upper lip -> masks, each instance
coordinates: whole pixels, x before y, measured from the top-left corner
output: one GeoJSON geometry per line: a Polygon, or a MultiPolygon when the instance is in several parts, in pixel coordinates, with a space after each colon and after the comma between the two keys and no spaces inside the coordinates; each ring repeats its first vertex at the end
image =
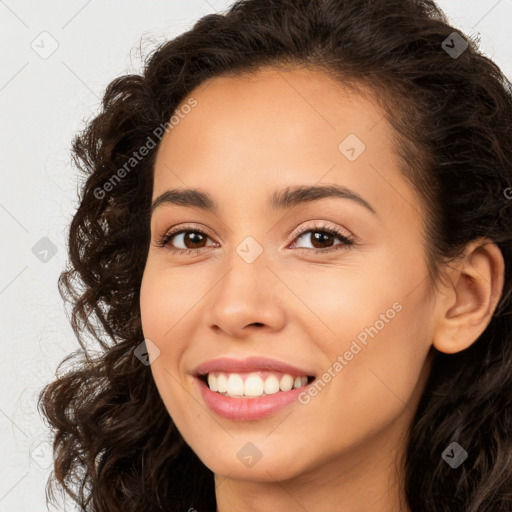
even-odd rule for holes
{"type": "Polygon", "coordinates": [[[302,369],[280,361],[263,357],[255,356],[243,359],[223,358],[218,358],[207,361],[197,366],[194,372],[197,376],[202,376],[214,371],[233,373],[264,371],[272,371],[287,374],[294,376],[314,376],[314,374],[306,369],[302,369]]]}

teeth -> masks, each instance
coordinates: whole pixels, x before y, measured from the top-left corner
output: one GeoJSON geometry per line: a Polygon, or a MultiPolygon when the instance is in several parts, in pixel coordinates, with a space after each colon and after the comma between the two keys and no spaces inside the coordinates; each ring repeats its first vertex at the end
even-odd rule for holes
{"type": "Polygon", "coordinates": [[[271,375],[265,380],[264,387],[264,391],[267,395],[275,393],[279,391],[280,390],[279,381],[275,375],[271,375]]]}
{"type": "MultiPolygon", "coordinates": [[[[227,379],[225,375],[225,374],[220,373],[216,380],[217,387],[217,391],[220,393],[225,393],[227,390],[227,379]]],[[[212,374],[213,379],[215,379],[215,378],[212,374]]]]}
{"type": "Polygon", "coordinates": [[[288,374],[277,375],[273,374],[269,375],[264,379],[257,373],[252,373],[246,376],[245,381],[240,374],[232,373],[228,374],[220,372],[216,374],[210,373],[207,378],[208,385],[211,390],[232,397],[259,397],[268,395],[282,391],[288,391],[299,388],[306,385],[308,380],[306,376],[302,376],[294,377],[288,374]]]}
{"type": "Polygon", "coordinates": [[[242,396],[244,393],[244,383],[240,375],[236,374],[230,374],[230,375],[227,381],[227,391],[228,395],[233,396],[242,396]]]}
{"type": "Polygon", "coordinates": [[[286,374],[281,378],[280,383],[280,390],[283,391],[288,391],[292,389],[293,387],[294,382],[294,378],[291,376],[286,374]]]}
{"type": "Polygon", "coordinates": [[[213,391],[218,391],[218,379],[217,379],[212,375],[214,374],[209,374],[208,377],[208,384],[209,388],[213,391]]]}
{"type": "Polygon", "coordinates": [[[243,394],[247,396],[253,397],[262,396],[264,389],[264,382],[259,376],[255,374],[251,374],[246,380],[243,384],[243,394]]]}

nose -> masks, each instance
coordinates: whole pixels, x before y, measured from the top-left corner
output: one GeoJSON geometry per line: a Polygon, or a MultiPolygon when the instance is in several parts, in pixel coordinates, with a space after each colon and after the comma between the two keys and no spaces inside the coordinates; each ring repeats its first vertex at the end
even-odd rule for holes
{"type": "Polygon", "coordinates": [[[268,260],[263,252],[255,261],[248,263],[236,254],[230,260],[230,264],[228,269],[209,295],[206,317],[209,327],[218,333],[222,333],[233,339],[247,337],[257,329],[276,332],[282,329],[286,323],[287,313],[285,301],[286,293],[282,284],[268,266],[268,260]]]}

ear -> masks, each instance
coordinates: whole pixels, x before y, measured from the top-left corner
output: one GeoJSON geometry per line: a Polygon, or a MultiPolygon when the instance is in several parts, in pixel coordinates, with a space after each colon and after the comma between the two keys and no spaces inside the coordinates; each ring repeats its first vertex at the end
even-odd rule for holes
{"type": "Polygon", "coordinates": [[[504,260],[501,252],[496,244],[486,239],[478,239],[468,244],[464,254],[454,267],[450,266],[446,272],[448,279],[444,283],[439,285],[439,292],[436,310],[437,321],[434,331],[433,346],[441,352],[450,354],[464,350],[477,340],[489,324],[503,291],[504,279],[504,260]]]}

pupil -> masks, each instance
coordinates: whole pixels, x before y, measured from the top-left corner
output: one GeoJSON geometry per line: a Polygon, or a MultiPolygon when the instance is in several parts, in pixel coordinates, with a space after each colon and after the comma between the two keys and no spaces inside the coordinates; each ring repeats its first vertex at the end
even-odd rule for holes
{"type": "MultiPolygon", "coordinates": [[[[313,246],[316,247],[318,243],[323,244],[321,243],[326,243],[331,236],[332,238],[332,235],[328,233],[316,232],[314,233],[313,242],[313,246]]],[[[319,248],[323,247],[321,244],[319,248]]]]}
{"type": "Polygon", "coordinates": [[[188,232],[186,237],[185,238],[185,239],[193,244],[197,244],[201,242],[203,238],[202,235],[199,234],[195,232],[188,232]]]}

